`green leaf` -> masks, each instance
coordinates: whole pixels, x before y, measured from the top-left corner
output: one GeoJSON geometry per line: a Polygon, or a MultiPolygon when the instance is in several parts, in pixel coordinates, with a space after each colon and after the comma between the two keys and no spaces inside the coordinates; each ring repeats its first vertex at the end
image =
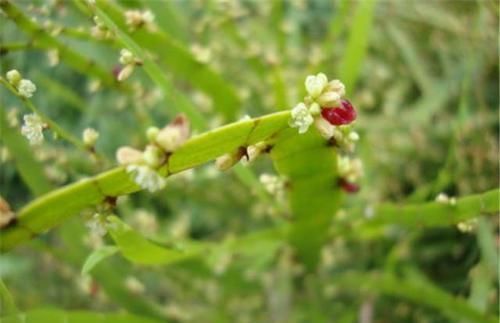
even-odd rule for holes
{"type": "MultiPolygon", "coordinates": [[[[2,279],[0,279],[0,312],[2,316],[5,315],[13,315],[18,313],[18,310],[15,304],[13,297],[4,283],[2,279]]],[[[13,321],[15,322],[19,322],[22,320],[17,320],[19,321],[13,321]]]]}
{"type": "Polygon", "coordinates": [[[325,139],[321,137],[316,128],[312,127],[306,134],[298,134],[296,129],[288,128],[278,134],[275,144],[271,151],[271,156],[277,171],[289,181],[289,197],[295,223],[292,230],[290,238],[300,257],[311,271],[318,264],[320,248],[327,238],[331,220],[340,205],[343,194],[337,184],[337,155],[335,147],[329,145],[325,139]]]}
{"type": "Polygon", "coordinates": [[[346,288],[356,291],[374,293],[380,293],[405,298],[419,304],[431,307],[439,311],[454,322],[464,319],[479,323],[492,323],[497,321],[495,319],[487,317],[472,307],[463,299],[455,297],[440,289],[435,285],[419,276],[412,275],[406,279],[401,279],[389,274],[373,273],[361,273],[353,272],[345,274],[336,275],[334,281],[338,287],[346,288]]]}
{"type": "Polygon", "coordinates": [[[90,272],[98,263],[107,258],[110,257],[120,250],[117,247],[113,246],[103,246],[98,249],[94,250],[87,258],[85,261],[81,271],[82,275],[84,275],[90,272]]]}
{"type": "Polygon", "coordinates": [[[110,224],[108,230],[123,256],[132,262],[145,265],[161,265],[169,264],[181,261],[201,252],[201,249],[194,245],[181,249],[168,248],[148,240],[125,223],[115,216],[110,216],[109,219],[110,224]]]}
{"type": "Polygon", "coordinates": [[[363,61],[367,51],[370,31],[372,29],[372,25],[376,0],[365,0],[358,3],[356,11],[352,20],[352,27],[350,31],[349,39],[347,45],[341,64],[340,72],[340,78],[344,83],[348,91],[353,91],[360,73],[363,61]]]}
{"type": "MultiPolygon", "coordinates": [[[[96,323],[154,323],[159,321],[133,315],[121,313],[120,314],[102,313],[86,311],[66,311],[55,309],[37,309],[19,315],[23,317],[23,322],[28,323],[87,323],[91,322],[96,323]]],[[[18,316],[10,316],[2,318],[2,323],[11,323],[18,322],[18,316]]]]}

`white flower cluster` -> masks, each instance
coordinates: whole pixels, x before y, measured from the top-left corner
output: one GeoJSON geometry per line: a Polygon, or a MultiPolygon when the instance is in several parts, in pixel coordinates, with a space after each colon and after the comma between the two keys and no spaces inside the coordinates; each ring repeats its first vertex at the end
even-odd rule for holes
{"type": "Polygon", "coordinates": [[[23,79],[21,75],[18,71],[14,69],[7,72],[6,75],[7,81],[14,87],[15,87],[18,92],[19,95],[24,98],[31,98],[36,90],[37,89],[35,84],[31,81],[27,79],[23,79]]]}
{"type": "Polygon", "coordinates": [[[363,166],[362,161],[358,158],[354,158],[352,159],[346,156],[340,156],[340,154],[337,158],[337,166],[338,174],[349,182],[353,183],[358,181],[362,177],[363,173],[363,166]]]}
{"type": "Polygon", "coordinates": [[[305,81],[305,86],[307,94],[303,102],[298,103],[292,110],[289,125],[294,128],[298,128],[299,133],[302,134],[306,132],[314,121],[314,117],[320,114],[322,107],[329,107],[338,106],[342,97],[345,95],[345,87],[343,83],[338,80],[333,80],[329,82],[325,74],[321,73],[315,75],[309,75],[305,81]]]}
{"type": "Polygon", "coordinates": [[[26,137],[29,141],[31,145],[36,145],[42,143],[44,138],[43,129],[47,126],[40,117],[39,115],[32,113],[34,114],[28,114],[23,117],[24,122],[21,131],[22,135],[26,137]]]}
{"type": "Polygon", "coordinates": [[[439,203],[448,204],[452,206],[456,205],[456,198],[454,197],[450,197],[445,193],[439,193],[435,199],[435,201],[439,203]]]}
{"type": "Polygon", "coordinates": [[[94,16],[93,19],[95,24],[96,25],[91,28],[91,33],[92,37],[97,38],[95,39],[102,40],[109,39],[113,38],[113,32],[107,28],[107,27],[98,16],[94,16]]]}
{"type": "Polygon", "coordinates": [[[146,134],[151,143],[142,151],[126,146],[121,147],[117,150],[116,157],[119,164],[126,166],[126,170],[137,184],[144,189],[154,192],[160,190],[165,186],[166,182],[165,178],[158,173],[158,169],[166,162],[169,155],[188,139],[190,133],[188,120],[183,116],[179,116],[161,130],[154,127],[149,128],[146,134]]]}
{"type": "Polygon", "coordinates": [[[106,215],[99,213],[95,213],[89,221],[87,221],[86,225],[89,229],[91,233],[96,235],[100,237],[103,237],[107,232],[107,226],[108,224],[106,215]]]}
{"type": "Polygon", "coordinates": [[[263,185],[266,190],[267,191],[271,194],[276,196],[279,200],[282,200],[284,196],[285,192],[285,181],[281,178],[277,176],[263,173],[265,174],[260,175],[259,180],[263,185]]]}
{"type": "Polygon", "coordinates": [[[130,30],[133,31],[139,28],[144,26],[148,28],[151,28],[155,18],[154,14],[149,10],[142,11],[138,10],[127,10],[124,14],[126,23],[130,30]]]}

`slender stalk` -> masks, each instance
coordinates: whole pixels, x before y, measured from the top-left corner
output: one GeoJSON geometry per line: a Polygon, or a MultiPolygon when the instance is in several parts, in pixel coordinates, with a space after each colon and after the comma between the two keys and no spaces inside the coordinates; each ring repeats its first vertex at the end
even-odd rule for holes
{"type": "Polygon", "coordinates": [[[16,89],[8,82],[4,78],[0,76],[0,81],[3,85],[20,99],[26,106],[29,109],[34,113],[38,115],[57,136],[70,143],[78,148],[83,150],[88,152],[88,150],[84,143],[59,126],[56,122],[53,121],[36,107],[29,99],[24,97],[20,95],[16,89]]]}

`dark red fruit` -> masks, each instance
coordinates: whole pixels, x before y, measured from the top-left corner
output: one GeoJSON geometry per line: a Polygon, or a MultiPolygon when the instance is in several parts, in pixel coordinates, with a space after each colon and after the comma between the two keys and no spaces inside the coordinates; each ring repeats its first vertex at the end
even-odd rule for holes
{"type": "Polygon", "coordinates": [[[338,182],[340,187],[346,192],[349,193],[355,193],[359,191],[360,190],[360,186],[354,183],[350,182],[343,178],[340,178],[338,182]]]}
{"type": "Polygon", "coordinates": [[[341,105],[338,107],[330,107],[322,108],[321,113],[323,118],[329,122],[330,124],[338,126],[339,125],[344,125],[349,124],[355,120],[357,115],[355,110],[351,103],[347,100],[341,100],[341,105]]]}

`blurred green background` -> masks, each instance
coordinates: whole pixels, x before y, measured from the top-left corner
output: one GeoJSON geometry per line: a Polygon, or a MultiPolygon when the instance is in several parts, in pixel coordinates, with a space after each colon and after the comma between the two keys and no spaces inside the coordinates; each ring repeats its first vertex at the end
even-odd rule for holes
{"type": "MultiPolygon", "coordinates": [[[[116,149],[123,145],[141,146],[147,142],[143,132],[151,125],[162,127],[175,115],[175,105],[184,99],[204,116],[207,130],[249,115],[253,117],[291,108],[305,95],[303,83],[307,75],[322,72],[347,84],[347,96],[359,111],[356,128],[362,137],[357,149],[366,169],[359,193],[349,197],[340,221],[349,222],[350,210],[386,202],[405,204],[432,201],[441,191],[451,196],[464,196],[498,187],[499,125],[498,41],[499,7],[498,1],[416,1],[406,0],[355,1],[299,0],[183,1],[133,0],[109,1],[114,10],[150,9],[155,17],[152,30],[127,31],[132,35],[159,33],[163,42],[144,36],[137,42],[156,61],[173,87],[164,93],[139,66],[122,85],[112,79],[122,45],[115,39],[96,39],[86,2],[65,0],[12,1],[39,28],[29,31],[5,13],[0,14],[0,66],[2,75],[14,67],[38,86],[32,102],[57,123],[77,137],[89,126],[101,132],[96,149],[103,157],[97,163],[88,154],[49,136],[42,146],[31,149],[12,149],[27,146],[22,137],[8,143],[2,133],[1,158],[1,195],[15,211],[47,188],[33,189],[19,171],[19,159],[37,160],[50,187],[58,187],[112,167],[116,149]]],[[[339,230],[322,250],[322,261],[317,272],[305,274],[286,242],[259,238],[258,233],[288,221],[283,200],[271,205],[259,197],[258,188],[248,188],[233,172],[221,173],[212,164],[169,178],[167,189],[157,193],[137,193],[118,201],[118,211],[125,221],[149,238],[173,241],[214,241],[218,251],[204,257],[168,266],[148,267],[133,265],[117,255],[104,260],[87,276],[79,272],[89,252],[104,242],[86,229],[83,214],[44,236],[0,256],[0,275],[20,310],[39,308],[82,309],[104,312],[124,311],[163,322],[470,322],[477,312],[486,320],[498,316],[498,217],[481,217],[462,225],[462,230],[454,226],[410,229],[395,225],[361,231],[339,230]],[[230,242],[257,232],[257,237],[230,248],[230,242]]],[[[11,124],[30,111],[11,93],[0,86],[2,113],[11,124]]],[[[250,166],[254,174],[274,173],[271,162],[266,157],[250,166]]]]}

